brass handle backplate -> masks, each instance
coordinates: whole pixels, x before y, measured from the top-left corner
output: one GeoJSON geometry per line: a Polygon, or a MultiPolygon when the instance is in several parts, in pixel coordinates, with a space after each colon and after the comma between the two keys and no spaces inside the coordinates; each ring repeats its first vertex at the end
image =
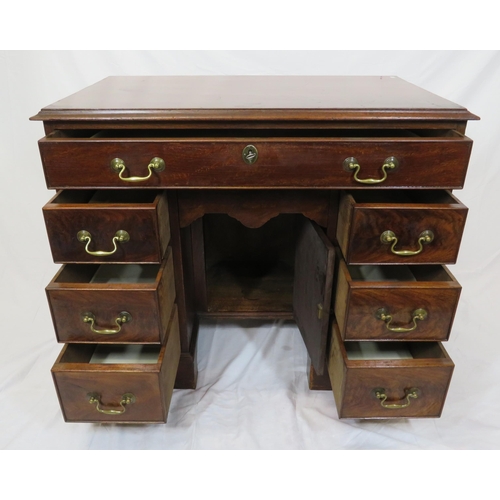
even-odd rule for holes
{"type": "Polygon", "coordinates": [[[386,328],[392,332],[398,332],[396,333],[405,332],[411,332],[417,328],[417,320],[421,321],[426,319],[428,314],[426,310],[421,308],[417,309],[412,312],[412,316],[413,326],[408,328],[391,326],[391,323],[393,319],[392,315],[389,314],[386,308],[379,308],[376,313],[376,317],[386,323],[386,328]]]}
{"type": "Polygon", "coordinates": [[[386,181],[388,176],[388,172],[396,169],[399,165],[399,161],[394,156],[390,156],[384,160],[384,162],[381,168],[383,174],[382,178],[378,179],[371,178],[361,179],[358,177],[361,167],[358,161],[355,157],[349,157],[344,160],[343,165],[344,170],[349,171],[354,171],[354,180],[359,183],[372,185],[376,184],[380,184],[386,181]]]}
{"type": "Polygon", "coordinates": [[[127,311],[122,311],[115,320],[117,328],[113,329],[98,329],[94,327],[95,323],[95,315],[90,312],[86,312],[81,315],[83,323],[90,323],[90,330],[94,333],[102,335],[107,335],[116,334],[120,332],[123,324],[130,322],[132,320],[132,316],[127,311]]]}
{"type": "Polygon", "coordinates": [[[77,238],[79,242],[85,243],[86,241],[85,251],[89,254],[93,256],[108,256],[114,254],[117,250],[117,243],[124,243],[130,241],[130,236],[128,232],[124,230],[118,230],[112,240],[114,246],[113,250],[109,251],[93,251],[89,250],[89,246],[91,242],[91,233],[85,230],[82,230],[77,233],[77,238]]]}
{"type": "Polygon", "coordinates": [[[376,398],[380,400],[381,406],[388,409],[402,409],[410,406],[411,402],[410,399],[417,399],[420,394],[420,389],[416,388],[405,389],[405,395],[403,399],[406,399],[406,403],[386,403],[388,397],[384,388],[377,388],[373,390],[373,392],[376,398]]]}
{"type": "Polygon", "coordinates": [[[147,167],[149,174],[144,177],[123,177],[126,167],[124,160],[119,158],[115,158],[111,161],[110,166],[112,170],[119,173],[119,177],[122,181],[129,182],[140,182],[148,180],[152,175],[153,171],[157,172],[161,172],[165,170],[165,162],[162,158],[154,157],[150,162],[147,167]]]}
{"type": "Polygon", "coordinates": [[[87,395],[89,403],[96,405],[96,410],[101,413],[108,415],[119,415],[125,413],[126,409],[125,406],[129,404],[135,403],[136,399],[132,393],[127,393],[123,394],[119,403],[121,409],[117,410],[113,409],[101,409],[100,395],[97,393],[89,393],[87,395]]]}
{"type": "Polygon", "coordinates": [[[390,249],[393,254],[404,257],[417,255],[421,253],[423,249],[423,245],[431,243],[434,239],[434,233],[430,230],[426,230],[422,232],[419,236],[417,243],[418,243],[418,250],[396,250],[395,247],[398,242],[398,239],[393,231],[387,230],[382,233],[380,237],[380,241],[384,244],[392,244],[390,249]]]}

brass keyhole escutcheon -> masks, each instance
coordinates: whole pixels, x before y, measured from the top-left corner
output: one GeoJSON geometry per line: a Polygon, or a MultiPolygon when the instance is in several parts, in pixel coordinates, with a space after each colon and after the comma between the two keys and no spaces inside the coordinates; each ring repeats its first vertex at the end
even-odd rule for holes
{"type": "Polygon", "coordinates": [[[256,163],[256,162],[258,158],[258,151],[256,147],[252,145],[248,145],[243,149],[242,156],[242,157],[245,163],[250,165],[256,163]]]}

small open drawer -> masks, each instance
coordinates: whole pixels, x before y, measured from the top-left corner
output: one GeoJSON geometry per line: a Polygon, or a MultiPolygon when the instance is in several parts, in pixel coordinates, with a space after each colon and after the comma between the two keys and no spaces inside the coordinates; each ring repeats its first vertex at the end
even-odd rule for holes
{"type": "Polygon", "coordinates": [[[64,190],[55,195],[43,208],[43,212],[53,258],[55,263],[160,263],[170,240],[170,230],[167,200],[165,191],[138,190],[64,190]]]}
{"type": "Polygon", "coordinates": [[[180,356],[180,345],[177,309],[175,308],[172,315],[165,344],[161,346],[127,345],[66,345],[52,368],[52,373],[65,421],[70,422],[149,423],[161,423],[166,422],[180,356]]]}
{"type": "Polygon", "coordinates": [[[58,342],[73,343],[138,343],[142,344],[163,343],[176,295],[174,277],[172,251],[169,246],[162,265],[117,264],[113,265],[70,264],[64,265],[46,288],[46,292],[58,342]]]}
{"type": "Polygon", "coordinates": [[[399,342],[359,342],[343,343],[336,325],[334,323],[328,367],[339,418],[381,418],[440,417],[454,368],[454,364],[440,343],[436,342],[409,343],[399,342]]]}
{"type": "Polygon", "coordinates": [[[468,210],[462,203],[449,192],[441,190],[426,190],[376,191],[367,190],[344,192],[341,197],[337,233],[337,238],[347,264],[454,264],[457,259],[468,210]]]}
{"type": "Polygon", "coordinates": [[[416,266],[353,266],[347,265],[337,252],[339,263],[335,304],[335,314],[342,340],[364,340],[447,341],[450,334],[461,291],[461,286],[445,266],[434,265],[416,266]]]}

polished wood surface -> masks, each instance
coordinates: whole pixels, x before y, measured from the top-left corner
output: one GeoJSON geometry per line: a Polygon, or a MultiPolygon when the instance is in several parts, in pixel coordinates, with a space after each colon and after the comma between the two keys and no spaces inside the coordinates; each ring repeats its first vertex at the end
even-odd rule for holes
{"type": "MultiPolygon", "coordinates": [[[[175,191],[169,191],[169,214],[171,238],[171,243],[174,265],[174,277],[176,293],[176,303],[178,308],[179,326],[182,353],[187,353],[191,352],[191,339],[197,323],[197,319],[195,311],[193,292],[195,285],[193,278],[193,246],[189,231],[180,229],[177,196],[175,191]]],[[[196,378],[194,373],[188,378],[191,380],[196,378]]],[[[194,369],[194,364],[189,366],[194,369]]]]}
{"type": "Polygon", "coordinates": [[[168,249],[162,266],[154,266],[154,270],[158,269],[154,283],[92,283],[91,279],[97,270],[98,265],[65,265],[45,289],[58,342],[79,343],[116,343],[120,344],[133,343],[145,344],[154,343],[163,343],[176,296],[174,283],[172,250],[168,249]],[[90,312],[94,314],[96,321],[95,329],[118,329],[115,320],[123,310],[127,312],[133,317],[131,321],[123,324],[119,333],[105,335],[93,333],[89,324],[82,321],[82,314],[90,312]]]}
{"type": "Polygon", "coordinates": [[[454,264],[457,259],[468,210],[458,199],[446,192],[406,191],[394,193],[345,193],[341,196],[339,221],[337,228],[337,239],[348,264],[412,264],[417,263],[454,264]],[[391,250],[391,244],[381,243],[381,234],[391,229],[399,239],[394,251],[408,250],[413,251],[419,250],[418,240],[423,231],[431,230],[434,235],[433,241],[423,246],[422,252],[417,255],[407,256],[395,255],[391,250]]]}
{"type": "Polygon", "coordinates": [[[332,336],[332,344],[329,361],[329,371],[339,418],[374,418],[383,419],[425,417],[440,417],[443,408],[454,367],[453,363],[440,343],[434,342],[416,343],[410,344],[413,359],[354,360],[348,359],[346,348],[342,342],[338,330],[334,324],[332,336]],[[419,396],[411,401],[409,407],[396,409],[385,408],[381,406],[381,401],[375,397],[374,392],[378,388],[384,388],[388,398],[387,404],[406,404],[405,391],[414,388],[419,388],[419,396]]]}
{"type": "Polygon", "coordinates": [[[68,263],[46,289],[58,340],[69,343],[54,366],[53,375],[66,421],[165,422],[174,382],[177,389],[195,389],[197,377],[197,341],[200,318],[295,319],[307,348],[309,385],[314,390],[333,390],[340,418],[395,418],[440,416],[454,364],[437,341],[449,339],[461,287],[443,264],[456,262],[468,209],[448,190],[463,188],[473,143],[465,134],[467,121],[478,118],[464,108],[395,77],[206,76],[200,77],[111,77],[41,110],[34,120],[43,120],[46,136],[38,142],[48,189],[62,190],[43,208],[54,261],[68,263]],[[88,325],[80,324],[80,309],[95,309],[99,326],[112,327],[116,308],[130,310],[134,320],[124,326],[119,343],[158,343],[163,361],[151,366],[92,366],[88,363],[95,344],[115,341],[90,335],[88,325]],[[100,286],[89,281],[98,263],[153,263],[161,269],[153,284],[100,286]],[[413,360],[349,361],[346,353],[357,341],[386,343],[395,339],[411,340],[413,360]],[[387,268],[409,264],[415,280],[366,282],[358,278],[354,264],[382,264],[387,268]],[[128,406],[123,418],[100,415],[85,397],[88,392],[101,391],[104,407],[116,408],[125,388],[137,392],[138,402],[128,406]],[[83,228],[92,234],[91,250],[109,250],[116,230],[126,229],[132,238],[112,256],[100,258],[88,256],[75,235],[83,228]],[[413,250],[422,231],[431,229],[436,237],[418,256],[396,257],[380,240],[381,233],[391,229],[399,239],[396,250],[413,250]],[[405,390],[418,384],[423,394],[406,409],[384,409],[373,395],[374,384],[385,387],[390,402],[400,402],[405,390]],[[425,308],[429,316],[412,332],[391,332],[374,314],[379,307],[387,308],[396,326],[408,326],[414,309],[425,308]],[[121,158],[126,166],[122,177],[145,177],[152,158],[162,157],[166,168],[145,179],[126,182],[111,167],[112,159],[121,158]],[[390,156],[399,162],[382,183],[368,184],[358,180],[382,178],[382,166],[390,156]],[[250,144],[259,151],[254,164],[246,164],[242,151],[250,144]],[[352,156],[360,166],[356,179],[344,162],[352,156]],[[175,327],[168,326],[175,308],[175,327]]]}
{"type": "Polygon", "coordinates": [[[137,192],[136,196],[129,192],[103,192],[102,201],[93,201],[94,190],[76,191],[66,190],[58,194],[42,208],[54,262],[63,263],[161,263],[165,251],[170,240],[170,232],[167,202],[165,192],[137,192]],[[90,251],[113,251],[113,238],[118,230],[126,230],[131,239],[123,243],[118,243],[116,252],[108,256],[94,256],[85,251],[86,243],[78,241],[77,235],[80,230],[87,230],[91,235],[90,251]]]}
{"type": "Polygon", "coordinates": [[[328,327],[330,320],[330,310],[334,268],[334,247],[326,237],[322,229],[306,219],[299,230],[295,258],[295,267],[293,287],[293,306],[294,318],[300,331],[313,366],[318,376],[323,374],[327,343],[328,327]]]}
{"type": "Polygon", "coordinates": [[[373,137],[359,137],[362,133],[357,131],[354,136],[325,138],[287,137],[267,139],[249,137],[235,138],[231,137],[180,139],[166,137],[150,138],[61,138],[57,135],[39,140],[39,147],[48,188],[53,189],[80,188],[84,187],[107,188],[209,188],[338,188],[359,189],[367,187],[355,181],[353,171],[346,171],[343,164],[346,158],[355,157],[361,166],[360,178],[380,178],[382,165],[388,157],[395,156],[399,162],[398,168],[389,172],[387,180],[376,187],[383,188],[459,188],[463,187],[473,141],[460,135],[431,136],[373,137]],[[135,183],[124,182],[110,167],[111,160],[118,157],[127,165],[127,176],[146,176],[147,166],[154,157],[165,159],[166,167],[163,172],[154,172],[148,180],[135,183]],[[258,149],[258,160],[249,166],[243,161],[242,152],[249,143],[258,149]],[[78,165],[78,175],[67,165],[69,156],[73,165],[78,165]]]}
{"type": "Polygon", "coordinates": [[[343,340],[364,340],[445,341],[449,339],[453,322],[461,291],[461,287],[451,273],[443,266],[411,266],[411,271],[418,281],[355,281],[344,260],[340,258],[336,292],[335,314],[343,340]],[[427,312],[426,320],[417,321],[417,328],[410,332],[396,332],[388,330],[385,322],[377,318],[377,311],[383,307],[394,318],[390,325],[394,328],[411,328],[413,311],[420,308],[427,312]]]}
{"type": "Polygon", "coordinates": [[[410,117],[428,120],[443,119],[467,120],[478,118],[464,108],[394,76],[152,76],[128,76],[124,77],[109,77],[68,97],[42,109],[34,118],[40,120],[54,120],[64,118],[68,120],[103,119],[129,119],[210,120],[219,119],[230,120],[241,119],[250,120],[279,119],[295,120],[376,119],[410,117]]]}
{"type": "Polygon", "coordinates": [[[283,214],[301,214],[323,227],[328,226],[332,199],[331,193],[327,191],[309,190],[280,190],[279,195],[270,190],[194,190],[178,191],[180,225],[186,227],[207,214],[221,213],[226,214],[235,219],[248,228],[259,228],[271,219],[283,214]]]}
{"type": "Polygon", "coordinates": [[[180,346],[176,309],[172,314],[168,335],[165,344],[159,348],[158,362],[154,364],[97,364],[89,363],[96,345],[77,346],[72,344],[66,345],[52,368],[52,372],[65,420],[69,422],[154,423],[162,423],[166,421],[180,356],[180,346]],[[95,404],[89,404],[88,393],[98,393],[105,410],[121,410],[119,403],[124,394],[132,393],[137,401],[126,406],[126,410],[123,414],[115,415],[104,414],[97,411],[95,404]]]}

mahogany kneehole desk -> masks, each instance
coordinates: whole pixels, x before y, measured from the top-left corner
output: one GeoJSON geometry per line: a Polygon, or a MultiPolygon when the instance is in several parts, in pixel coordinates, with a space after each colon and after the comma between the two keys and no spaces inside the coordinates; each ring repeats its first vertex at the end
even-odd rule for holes
{"type": "Polygon", "coordinates": [[[456,263],[468,210],[451,191],[463,188],[473,142],[465,136],[466,122],[478,118],[462,107],[394,77],[200,77],[111,77],[41,110],[33,119],[43,121],[46,136],[38,142],[47,185],[57,192],[43,209],[53,260],[63,265],[46,289],[57,341],[66,344],[51,370],[64,417],[69,422],[166,422],[173,388],[196,388],[196,349],[199,320],[204,317],[223,318],[293,319],[298,325],[310,358],[309,387],[314,390],[333,390],[339,418],[440,417],[454,367],[441,342],[449,340],[461,287],[445,265],[456,263]]]}

